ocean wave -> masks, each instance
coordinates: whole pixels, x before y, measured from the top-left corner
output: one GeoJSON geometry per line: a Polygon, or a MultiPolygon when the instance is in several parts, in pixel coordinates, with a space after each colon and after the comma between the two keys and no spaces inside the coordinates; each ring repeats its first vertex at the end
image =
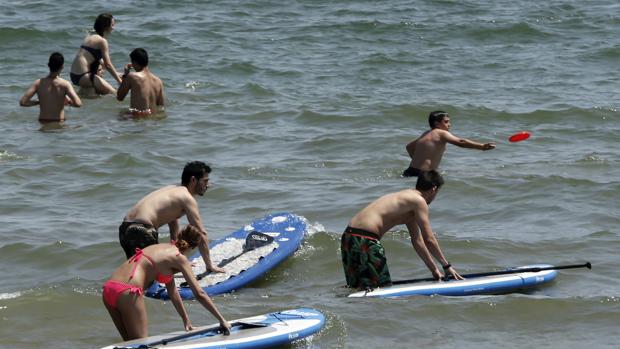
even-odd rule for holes
{"type": "Polygon", "coordinates": [[[56,41],[61,42],[70,38],[70,33],[66,30],[45,30],[33,28],[0,27],[0,45],[19,45],[25,41],[36,42],[51,42],[56,41]]]}
{"type": "Polygon", "coordinates": [[[26,159],[26,157],[6,150],[0,150],[0,162],[16,160],[21,160],[26,159]]]}
{"type": "MultiPolygon", "coordinates": [[[[23,294],[20,292],[13,292],[11,293],[0,293],[0,300],[14,299],[19,297],[23,294]]],[[[0,311],[3,308],[7,308],[5,307],[0,307],[0,311]]]]}
{"type": "Polygon", "coordinates": [[[250,75],[254,74],[260,70],[252,63],[247,61],[245,62],[228,59],[224,59],[217,62],[215,66],[211,68],[215,72],[224,74],[245,75],[250,75]]]}
{"type": "Polygon", "coordinates": [[[391,67],[401,65],[406,65],[408,66],[415,65],[420,62],[412,57],[402,57],[405,56],[404,52],[396,52],[395,54],[379,53],[371,53],[363,57],[359,63],[360,64],[373,66],[366,69],[375,70],[379,66],[389,66],[391,67]]]}
{"type": "Polygon", "coordinates": [[[274,90],[261,84],[254,82],[250,82],[252,83],[247,83],[243,85],[243,89],[245,92],[250,94],[256,97],[268,97],[275,96],[278,94],[274,90]]]}
{"type": "Polygon", "coordinates": [[[526,42],[530,43],[534,42],[550,40],[555,36],[552,33],[548,32],[539,26],[524,22],[506,24],[492,23],[479,28],[463,28],[463,32],[467,34],[468,37],[478,41],[484,42],[488,41],[501,42],[505,44],[509,43],[526,42]]]}
{"type": "Polygon", "coordinates": [[[307,229],[307,234],[308,236],[312,236],[317,233],[326,231],[325,227],[320,223],[318,222],[310,223],[305,217],[302,218],[306,221],[307,229]]]}
{"type": "Polygon", "coordinates": [[[593,51],[591,51],[585,54],[585,57],[590,58],[588,59],[598,60],[598,59],[607,61],[612,63],[616,63],[620,57],[620,47],[603,47],[593,51]]]}

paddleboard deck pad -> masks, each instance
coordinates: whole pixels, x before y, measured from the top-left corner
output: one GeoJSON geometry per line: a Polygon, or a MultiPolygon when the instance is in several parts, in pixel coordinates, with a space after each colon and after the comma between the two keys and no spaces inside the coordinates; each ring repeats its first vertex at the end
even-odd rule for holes
{"type": "MultiPolygon", "coordinates": [[[[190,257],[194,274],[198,277],[200,286],[211,296],[229,292],[240,288],[254,281],[292,255],[301,245],[307,233],[307,222],[305,218],[291,213],[275,213],[256,220],[223,238],[211,241],[209,245],[212,262],[217,265],[224,263],[225,273],[207,273],[204,261],[198,251],[190,257]],[[247,251],[246,243],[250,242],[249,235],[257,232],[262,236],[270,239],[260,246],[247,251]]],[[[146,290],[146,295],[153,298],[164,299],[169,299],[165,285],[157,282],[146,290]]],[[[175,277],[175,282],[183,299],[195,299],[193,293],[186,283],[182,274],[178,273],[175,277]]]]}
{"type": "MultiPolygon", "coordinates": [[[[521,291],[525,290],[529,288],[534,288],[551,282],[557,277],[557,270],[542,270],[544,271],[533,272],[529,271],[498,275],[467,278],[464,280],[434,281],[416,282],[377,288],[372,290],[356,292],[348,295],[348,297],[395,297],[415,295],[422,295],[429,296],[433,295],[454,296],[484,295],[487,294],[504,294],[521,291]]],[[[509,269],[508,270],[512,271],[537,267],[542,268],[548,268],[554,266],[546,264],[540,264],[536,265],[530,265],[509,269]]]]}
{"type": "Polygon", "coordinates": [[[218,348],[234,349],[253,348],[264,348],[288,344],[310,336],[319,331],[325,325],[325,317],[320,311],[309,308],[299,308],[230,321],[232,327],[230,335],[223,336],[219,324],[197,328],[189,332],[181,331],[173,332],[110,345],[101,349],[157,348],[176,349],[195,349],[218,348]]]}

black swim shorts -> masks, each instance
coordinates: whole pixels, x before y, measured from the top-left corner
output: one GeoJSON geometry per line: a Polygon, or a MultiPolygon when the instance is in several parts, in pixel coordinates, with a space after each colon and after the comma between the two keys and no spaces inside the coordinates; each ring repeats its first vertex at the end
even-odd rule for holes
{"type": "Polygon", "coordinates": [[[156,228],[149,224],[138,222],[130,222],[124,221],[119,227],[119,239],[121,246],[125,252],[128,259],[132,257],[135,253],[136,248],[144,249],[146,247],[158,243],[158,232],[156,228]]]}

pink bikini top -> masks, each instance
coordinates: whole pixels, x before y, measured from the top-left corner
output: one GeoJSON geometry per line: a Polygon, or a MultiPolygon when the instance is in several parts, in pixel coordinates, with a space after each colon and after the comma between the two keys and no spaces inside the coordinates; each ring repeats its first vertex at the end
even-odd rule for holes
{"type": "MultiPolygon", "coordinates": [[[[137,264],[140,260],[143,256],[148,261],[157,273],[156,278],[157,281],[165,284],[171,282],[175,276],[173,274],[165,275],[160,273],[157,269],[154,263],[149,256],[143,253],[142,249],[136,248],[135,253],[129,260],[129,263],[135,262],[136,264],[133,268],[129,278],[131,280],[134,275],[138,265],[137,264]]],[[[177,255],[181,253],[178,251],[177,255]]]]}

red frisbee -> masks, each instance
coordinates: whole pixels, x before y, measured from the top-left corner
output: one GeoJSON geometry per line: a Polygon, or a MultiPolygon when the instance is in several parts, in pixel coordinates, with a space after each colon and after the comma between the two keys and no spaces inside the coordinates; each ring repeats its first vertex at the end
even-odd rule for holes
{"type": "Polygon", "coordinates": [[[530,132],[525,131],[521,131],[516,133],[510,137],[509,136],[509,141],[512,142],[519,142],[528,139],[530,136],[530,132]]]}

